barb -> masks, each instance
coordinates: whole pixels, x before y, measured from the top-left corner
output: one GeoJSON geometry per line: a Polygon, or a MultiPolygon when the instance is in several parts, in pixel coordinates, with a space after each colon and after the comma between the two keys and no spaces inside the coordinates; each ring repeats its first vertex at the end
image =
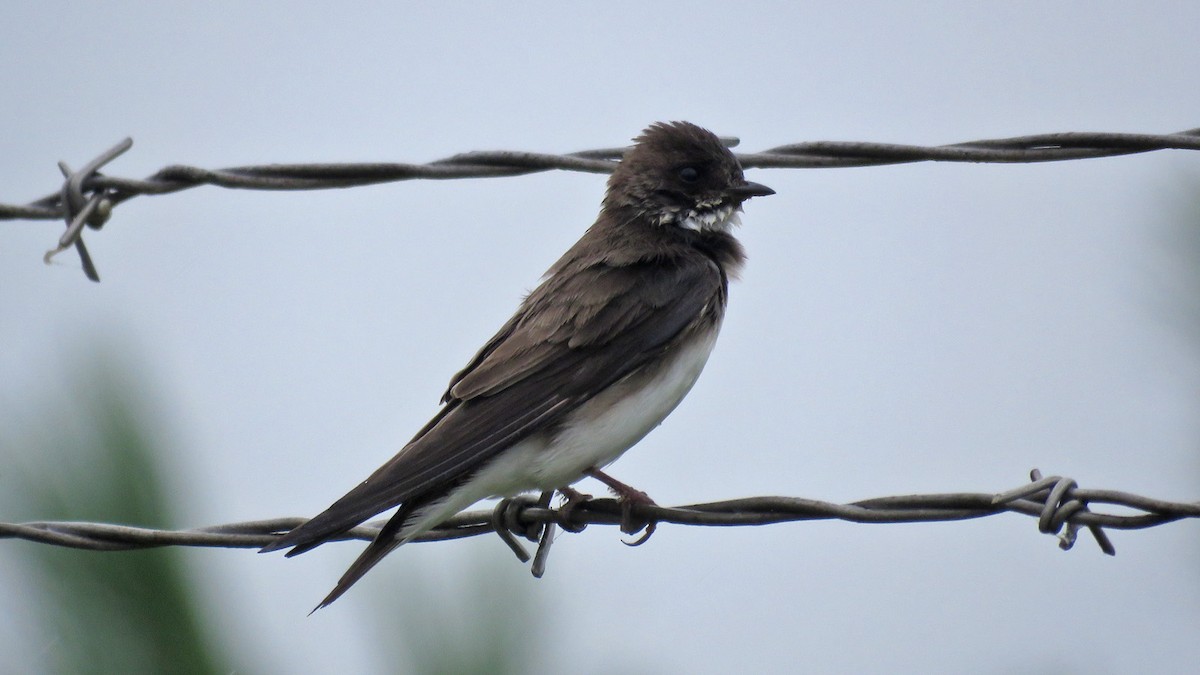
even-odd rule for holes
{"type": "MultiPolygon", "coordinates": [[[[1074,480],[1057,476],[1045,478],[1036,469],[1031,472],[1032,483],[1000,494],[974,493],[920,494],[877,498],[842,504],[792,497],[758,497],[673,507],[633,504],[632,514],[649,522],[699,526],[753,526],[802,521],[833,520],[872,524],[959,521],[1010,512],[1038,518],[1040,531],[1058,536],[1061,549],[1071,549],[1078,527],[1088,528],[1105,554],[1114,555],[1115,550],[1102,528],[1129,530],[1143,529],[1187,518],[1200,518],[1200,502],[1170,502],[1117,491],[1078,488],[1074,480]],[[1127,514],[1093,512],[1087,507],[1098,504],[1118,506],[1135,512],[1127,514]]],[[[100,523],[56,522],[0,523],[0,538],[13,538],[66,547],[100,551],[120,551],[169,546],[261,548],[306,520],[302,518],[280,518],[177,531],[161,530],[100,523]]],[[[540,578],[557,526],[568,532],[578,532],[588,525],[621,525],[623,505],[615,499],[593,499],[564,508],[552,508],[550,492],[538,498],[527,496],[501,501],[494,510],[461,513],[416,540],[421,542],[440,541],[493,533],[499,534],[523,563],[531,558],[516,536],[539,543],[532,571],[540,578]]],[[[359,526],[343,534],[338,540],[372,540],[386,521],[382,520],[359,526]]]]}
{"type": "Polygon", "coordinates": [[[90,198],[84,196],[84,182],[96,175],[99,169],[132,147],[132,139],[126,138],[87,164],[78,172],[73,172],[65,162],[59,161],[58,166],[65,179],[60,192],[60,202],[67,227],[56,248],[48,251],[42,259],[48,265],[54,256],[71,246],[75,247],[80,257],[83,270],[90,281],[99,282],[99,277],[81,236],[82,229],[85,224],[98,230],[111,216],[112,201],[108,191],[104,189],[93,189],[90,198]]]}
{"type": "MultiPolygon", "coordinates": [[[[400,163],[343,163],[258,165],[212,170],[183,165],[171,165],[144,179],[131,179],[102,175],[96,170],[132,146],[132,139],[126,139],[74,174],[62,166],[67,179],[61,190],[24,205],[0,204],[0,220],[27,220],[66,219],[70,225],[56,249],[46,254],[46,259],[74,244],[78,250],[86,272],[93,281],[99,280],[78,235],[85,221],[97,229],[116,205],[139,195],[163,195],[203,185],[240,189],[275,190],[308,190],[342,188],[417,179],[436,180],[516,176],[553,170],[611,173],[625,148],[598,149],[560,155],[512,151],[480,151],[463,153],[424,164],[400,163]],[[89,216],[81,216],[85,204],[95,203],[89,216]]],[[[986,163],[1031,163],[1117,156],[1167,149],[1200,150],[1200,128],[1165,135],[1145,134],[1069,132],[984,140],[937,146],[825,141],[784,145],[757,153],[737,155],[745,168],[825,168],[875,166],[928,161],[986,163]]],[[[732,147],[738,144],[737,138],[723,139],[732,147]]]]}

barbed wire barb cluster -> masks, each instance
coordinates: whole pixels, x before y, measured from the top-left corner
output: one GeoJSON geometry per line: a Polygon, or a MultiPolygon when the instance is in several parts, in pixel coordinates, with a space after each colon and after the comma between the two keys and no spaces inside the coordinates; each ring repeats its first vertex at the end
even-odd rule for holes
{"type": "MultiPolygon", "coordinates": [[[[1087,528],[1103,552],[1115,556],[1115,550],[1104,529],[1143,529],[1188,518],[1200,518],[1200,502],[1175,502],[1143,497],[1125,492],[1079,488],[1075,480],[1058,476],[1043,477],[1035,468],[1029,484],[1001,493],[960,493],[920,494],[875,498],[844,504],[801,498],[764,496],[673,507],[639,504],[631,506],[632,515],[642,527],[654,523],[700,526],[757,526],[801,521],[830,520],[872,524],[947,522],[1014,513],[1037,518],[1039,531],[1056,536],[1062,549],[1071,549],[1080,528],[1087,528]],[[1090,507],[1101,503],[1133,511],[1129,514],[1095,512],[1090,507]]],[[[0,523],[0,538],[13,538],[58,546],[98,551],[124,551],[169,546],[236,548],[262,548],[307,519],[301,518],[279,518],[176,531],[89,522],[54,522],[0,523]]],[[[532,558],[517,539],[524,538],[539,544],[530,571],[539,578],[544,573],[549,549],[558,528],[577,533],[591,525],[621,525],[625,519],[621,503],[613,498],[592,499],[564,508],[551,507],[552,491],[538,497],[524,496],[500,501],[493,510],[460,513],[415,541],[444,541],[496,532],[524,563],[532,558]]],[[[373,540],[386,521],[380,520],[355,527],[337,540],[373,540]]]]}
{"type": "MultiPolygon", "coordinates": [[[[516,176],[553,170],[611,173],[625,148],[606,148],[559,155],[516,151],[471,151],[423,164],[403,163],[352,163],[274,164],[210,170],[184,165],[171,165],[144,179],[120,178],[99,173],[99,169],[133,146],[128,137],[74,173],[60,161],[65,180],[59,191],[24,205],[0,203],[0,220],[66,220],[68,227],[55,248],[45,254],[46,261],[72,245],[78,251],[86,276],[95,282],[100,279],[80,235],[84,224],[99,230],[115,206],[138,195],[164,195],[203,185],[237,189],[274,190],[309,190],[343,188],[417,179],[436,180],[516,176]]],[[[1167,149],[1200,150],[1200,127],[1172,134],[1149,134],[1068,132],[982,140],[938,146],[826,141],[789,144],[758,152],[737,155],[745,168],[828,168],[878,166],[917,162],[1026,163],[1109,157],[1167,149]]],[[[727,138],[728,145],[737,146],[737,138],[727,138]]]]}

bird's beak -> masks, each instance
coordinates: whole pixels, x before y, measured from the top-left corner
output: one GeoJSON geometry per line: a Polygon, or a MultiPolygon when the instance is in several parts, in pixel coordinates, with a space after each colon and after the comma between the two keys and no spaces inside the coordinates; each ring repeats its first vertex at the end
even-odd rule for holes
{"type": "Polygon", "coordinates": [[[767,196],[775,194],[774,190],[764,185],[753,182],[746,182],[742,184],[730,187],[727,191],[729,195],[738,200],[743,201],[752,197],[767,196]]]}

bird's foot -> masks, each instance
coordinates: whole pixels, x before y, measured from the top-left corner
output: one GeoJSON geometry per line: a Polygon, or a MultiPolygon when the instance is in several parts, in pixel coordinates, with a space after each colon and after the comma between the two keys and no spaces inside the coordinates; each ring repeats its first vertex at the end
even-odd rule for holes
{"type": "Polygon", "coordinates": [[[558,525],[568,532],[578,533],[583,531],[586,527],[586,523],[576,523],[573,518],[574,512],[582,505],[592,499],[591,495],[580,492],[568,486],[558,487],[558,492],[564,497],[565,501],[559,508],[559,514],[558,525]]]}
{"type": "Polygon", "coordinates": [[[617,497],[621,504],[622,516],[620,527],[622,532],[632,535],[642,531],[642,535],[632,542],[622,542],[630,546],[638,546],[646,542],[655,531],[657,523],[653,519],[636,518],[633,513],[634,507],[638,505],[649,506],[658,506],[646,493],[624,483],[606,474],[598,469],[592,468],[584,473],[604,483],[617,497]]]}

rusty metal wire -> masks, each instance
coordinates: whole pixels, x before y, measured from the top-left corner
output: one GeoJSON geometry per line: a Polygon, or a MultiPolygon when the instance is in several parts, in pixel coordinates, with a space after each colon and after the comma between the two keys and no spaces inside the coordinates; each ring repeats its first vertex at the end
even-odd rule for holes
{"type": "MultiPolygon", "coordinates": [[[[844,504],[792,497],[756,497],[675,507],[632,505],[635,528],[657,523],[702,526],[750,526],[800,521],[831,520],[873,524],[959,521],[1010,512],[1037,518],[1039,531],[1057,536],[1061,549],[1072,548],[1079,528],[1087,528],[1105,554],[1116,554],[1103,528],[1132,530],[1147,528],[1187,518],[1200,518],[1200,502],[1171,502],[1118,491],[1079,488],[1074,480],[1058,476],[1044,477],[1035,468],[1029,484],[999,494],[975,493],[920,494],[875,498],[844,504]],[[1132,513],[1100,513],[1089,510],[1096,503],[1126,508],[1132,513]]],[[[0,538],[13,538],[66,547],[100,551],[119,551],[171,546],[238,548],[261,548],[306,519],[279,518],[176,531],[87,522],[56,522],[0,523],[0,538]]],[[[496,532],[523,562],[531,558],[517,538],[522,537],[539,543],[531,572],[541,577],[556,527],[577,533],[589,525],[620,525],[624,520],[621,503],[613,499],[591,499],[575,505],[552,508],[550,492],[538,498],[527,496],[503,500],[491,511],[468,511],[452,518],[416,541],[442,541],[496,532]]],[[[362,524],[340,536],[338,540],[372,540],[385,521],[362,524]]]]}
{"type": "MultiPolygon", "coordinates": [[[[58,164],[66,177],[63,186],[54,193],[24,205],[0,204],[0,220],[66,220],[67,228],[56,248],[46,253],[46,261],[66,248],[75,247],[89,280],[100,280],[80,235],[84,224],[98,230],[108,219],[114,206],[136,196],[169,194],[201,185],[260,190],[307,190],[340,188],[416,179],[434,180],[514,176],[553,170],[611,173],[624,148],[590,150],[561,155],[511,151],[480,151],[463,153],[424,164],[396,163],[277,164],[210,170],[184,165],[171,165],[144,179],[130,179],[104,175],[98,170],[133,146],[128,137],[74,173],[63,163],[58,164]]],[[[1116,156],[1167,149],[1200,150],[1200,128],[1169,135],[1069,132],[975,141],[938,146],[924,146],[861,142],[813,142],[784,145],[757,153],[738,154],[745,168],[821,168],[873,166],[927,161],[987,163],[1030,163],[1116,156]]],[[[737,145],[737,138],[724,139],[731,146],[737,145]]]]}

